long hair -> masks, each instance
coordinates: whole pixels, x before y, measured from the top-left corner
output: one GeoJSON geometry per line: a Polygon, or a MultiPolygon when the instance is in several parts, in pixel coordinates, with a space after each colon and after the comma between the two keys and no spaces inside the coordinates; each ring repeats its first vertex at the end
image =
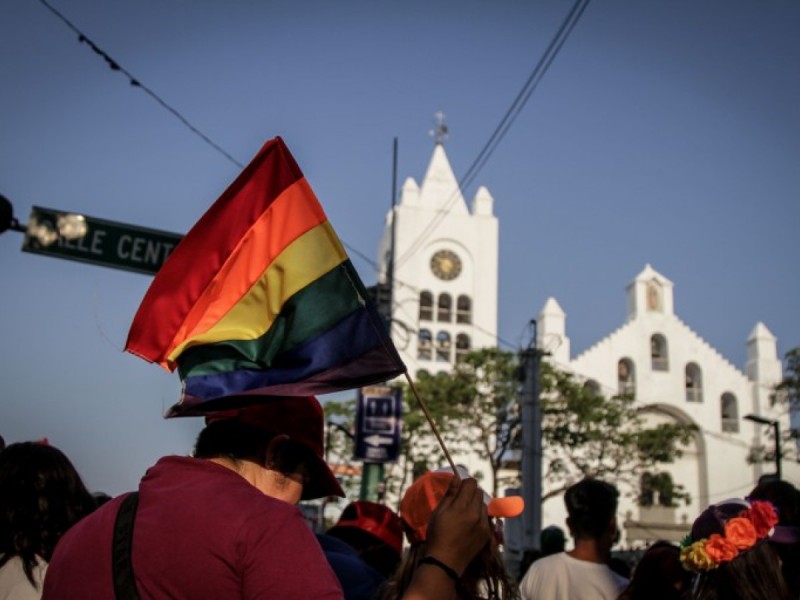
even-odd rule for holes
{"type": "Polygon", "coordinates": [[[751,549],[744,552],[729,562],[723,563],[717,568],[698,575],[691,596],[692,600],[760,600],[766,598],[773,600],[791,600],[792,596],[789,591],[780,569],[780,561],[774,549],[767,543],[763,541],[758,543],[751,549]]]}
{"type": "MultiPolygon", "coordinates": [[[[473,560],[462,575],[461,586],[462,593],[461,600],[514,600],[520,598],[517,584],[511,579],[503,565],[497,545],[490,543],[473,560]]],[[[407,589],[420,562],[426,554],[426,543],[416,541],[406,552],[394,576],[387,583],[381,600],[399,600],[407,589]]]]}
{"type": "Polygon", "coordinates": [[[620,596],[618,600],[680,600],[685,590],[689,589],[691,580],[691,573],[683,568],[680,561],[680,548],[666,541],[661,540],[656,542],[648,548],[636,565],[628,586],[620,596]]]}
{"type": "Polygon", "coordinates": [[[39,443],[25,442],[8,445],[0,454],[0,567],[16,555],[21,559],[24,571],[31,584],[35,586],[33,571],[40,559],[49,562],[57,542],[70,527],[95,508],[95,503],[69,459],[57,448],[39,443]]]}

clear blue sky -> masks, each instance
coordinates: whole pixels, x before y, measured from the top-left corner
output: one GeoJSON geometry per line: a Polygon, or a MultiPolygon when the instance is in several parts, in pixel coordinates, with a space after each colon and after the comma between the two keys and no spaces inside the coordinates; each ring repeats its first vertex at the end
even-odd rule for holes
{"type": "MultiPolygon", "coordinates": [[[[470,199],[479,184],[490,188],[500,222],[500,337],[507,350],[524,344],[527,323],[553,295],[567,313],[574,354],[616,329],[625,319],[625,287],[647,262],[674,282],[676,314],[740,369],[745,365],[745,339],[757,321],[763,321],[777,337],[780,354],[800,344],[800,273],[796,262],[800,212],[800,3],[792,0],[663,0],[659,2],[593,1],[507,135],[465,194],[470,199]]],[[[399,137],[399,184],[409,175],[420,181],[431,155],[433,113],[444,110],[451,133],[445,148],[458,177],[465,173],[515,97],[573,3],[569,1],[291,1],[119,0],[114,2],[50,0],[86,35],[239,161],[247,162],[266,139],[281,134],[294,154],[343,241],[372,260],[390,200],[392,138],[399,137]]],[[[0,192],[11,200],[21,222],[34,204],[175,232],[186,232],[240,171],[143,92],[130,85],[37,0],[7,0],[0,7],[0,192]]],[[[199,424],[194,420],[164,421],[160,414],[177,399],[179,379],[120,350],[150,277],[20,252],[21,234],[0,234],[0,432],[8,442],[47,437],[71,456],[92,489],[116,493],[132,488],[145,469],[164,453],[188,453],[199,424]]],[[[350,253],[366,284],[375,281],[374,266],[350,253]]]]}

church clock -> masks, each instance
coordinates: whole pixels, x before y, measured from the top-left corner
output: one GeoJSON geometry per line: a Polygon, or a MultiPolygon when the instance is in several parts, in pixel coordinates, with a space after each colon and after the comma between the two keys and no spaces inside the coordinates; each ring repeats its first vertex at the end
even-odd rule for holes
{"type": "Polygon", "coordinates": [[[455,279],[460,274],[462,267],[461,260],[455,252],[448,250],[440,250],[433,255],[430,262],[431,269],[434,275],[440,279],[447,281],[455,279]]]}

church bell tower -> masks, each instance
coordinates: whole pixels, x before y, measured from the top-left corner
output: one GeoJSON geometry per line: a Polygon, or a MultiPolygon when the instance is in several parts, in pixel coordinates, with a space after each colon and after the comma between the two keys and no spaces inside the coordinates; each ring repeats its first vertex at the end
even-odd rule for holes
{"type": "Polygon", "coordinates": [[[392,338],[412,377],[424,370],[432,374],[450,371],[461,356],[473,349],[497,345],[498,254],[498,222],[493,213],[493,198],[485,187],[479,187],[468,207],[445,151],[444,142],[448,131],[439,112],[432,157],[420,186],[410,176],[403,184],[399,201],[387,214],[378,257],[381,283],[392,282],[391,332],[392,338]]]}

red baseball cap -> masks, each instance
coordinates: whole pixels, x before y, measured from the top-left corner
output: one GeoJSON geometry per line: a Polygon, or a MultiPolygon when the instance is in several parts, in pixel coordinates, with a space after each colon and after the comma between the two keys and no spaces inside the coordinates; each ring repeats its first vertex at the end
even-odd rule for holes
{"type": "Polygon", "coordinates": [[[311,458],[308,466],[311,470],[308,484],[304,486],[302,500],[331,496],[346,496],[340,484],[324,459],[324,415],[322,407],[315,397],[250,396],[246,398],[257,403],[230,410],[217,412],[206,415],[206,424],[223,419],[235,419],[245,424],[273,434],[289,436],[289,440],[299,443],[310,450],[311,458]]]}
{"type": "Polygon", "coordinates": [[[353,501],[345,508],[336,524],[326,532],[335,535],[339,530],[350,528],[355,528],[370,534],[397,552],[398,558],[402,553],[402,523],[400,517],[393,511],[385,505],[369,501],[353,501]]]}

